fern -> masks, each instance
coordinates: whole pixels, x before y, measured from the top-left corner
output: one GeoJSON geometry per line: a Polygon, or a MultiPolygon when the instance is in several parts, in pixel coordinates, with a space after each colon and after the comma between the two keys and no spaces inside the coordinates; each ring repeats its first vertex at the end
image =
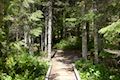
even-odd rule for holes
{"type": "Polygon", "coordinates": [[[114,22],[110,25],[106,27],[101,29],[100,31],[99,29],[99,33],[104,34],[103,36],[109,41],[112,42],[116,40],[119,40],[119,36],[118,38],[120,31],[120,20],[119,20],[115,22],[114,22]]]}
{"type": "Polygon", "coordinates": [[[35,28],[30,31],[31,34],[37,37],[38,36],[41,34],[42,30],[42,28],[40,27],[36,28],[35,28]]]}
{"type": "Polygon", "coordinates": [[[35,21],[39,21],[41,17],[42,18],[43,18],[43,14],[42,11],[38,10],[37,11],[32,13],[30,17],[31,20],[35,21]]]}
{"type": "Polygon", "coordinates": [[[29,3],[34,3],[34,0],[24,0],[23,2],[23,6],[27,8],[31,7],[29,5],[29,3]]]}

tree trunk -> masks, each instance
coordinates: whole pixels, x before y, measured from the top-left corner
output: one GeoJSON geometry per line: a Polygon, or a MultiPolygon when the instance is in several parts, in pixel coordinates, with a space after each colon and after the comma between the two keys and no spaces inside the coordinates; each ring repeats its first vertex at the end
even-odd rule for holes
{"type": "Polygon", "coordinates": [[[51,55],[51,49],[52,45],[51,47],[52,39],[52,0],[51,0],[47,3],[49,4],[48,17],[48,59],[50,59],[51,55]]]}
{"type": "Polygon", "coordinates": [[[41,41],[40,39],[41,43],[41,50],[44,51],[44,32],[42,32],[41,37],[41,41]]]}
{"type": "Polygon", "coordinates": [[[47,11],[46,9],[45,16],[45,51],[47,54],[48,44],[47,46],[48,43],[48,39],[47,41],[48,37],[48,16],[47,18],[48,14],[47,16],[47,11]]]}
{"type": "Polygon", "coordinates": [[[16,32],[16,41],[20,40],[19,39],[19,31],[17,27],[16,32]]]}
{"type": "Polygon", "coordinates": [[[24,37],[25,47],[27,47],[27,34],[28,33],[24,32],[24,37]]]}
{"type": "Polygon", "coordinates": [[[82,56],[86,61],[87,59],[87,35],[86,24],[84,22],[83,26],[82,35],[82,56]]]}
{"type": "MultiPolygon", "coordinates": [[[[99,50],[98,43],[98,32],[97,19],[94,19],[93,24],[94,22],[93,26],[94,24],[94,49],[95,59],[95,63],[98,63],[98,54],[99,50]]],[[[93,10],[96,15],[97,13],[97,6],[96,1],[93,1],[93,10]]]]}
{"type": "MultiPolygon", "coordinates": [[[[120,51],[120,41],[118,42],[119,44],[119,48],[118,48],[120,51]]],[[[120,11],[118,17],[119,15],[119,20],[120,18],[120,11]]],[[[120,38],[120,34],[119,32],[119,36],[120,38]]]]}
{"type": "Polygon", "coordinates": [[[28,33],[27,29],[28,31],[28,26],[26,26],[28,25],[24,26],[24,38],[25,46],[27,49],[28,43],[28,33]]]}
{"type": "Polygon", "coordinates": [[[28,34],[28,41],[29,53],[32,54],[31,49],[31,45],[32,39],[31,41],[31,36],[32,35],[28,34]]]}
{"type": "Polygon", "coordinates": [[[95,55],[95,62],[98,63],[98,54],[99,50],[98,45],[98,30],[96,24],[94,27],[94,49],[95,53],[94,51],[95,55]]]}
{"type": "MultiPolygon", "coordinates": [[[[82,25],[83,26],[82,29],[82,56],[86,61],[87,59],[87,30],[86,21],[84,21],[82,25]]],[[[83,16],[86,12],[86,0],[84,3],[83,12],[83,16]]]]}
{"type": "Polygon", "coordinates": [[[33,55],[32,45],[33,41],[32,39],[34,38],[30,35],[30,29],[33,27],[27,26],[27,29],[28,33],[27,34],[28,42],[29,54],[33,55]]]}

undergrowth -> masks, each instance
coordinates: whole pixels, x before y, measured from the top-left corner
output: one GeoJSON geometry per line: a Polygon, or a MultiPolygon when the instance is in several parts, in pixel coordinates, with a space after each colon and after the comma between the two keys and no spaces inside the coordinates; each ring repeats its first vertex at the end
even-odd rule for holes
{"type": "Polygon", "coordinates": [[[81,38],[73,37],[75,36],[71,36],[65,39],[63,39],[58,43],[54,46],[54,48],[66,50],[72,50],[70,49],[74,50],[78,49],[81,50],[81,38]]]}
{"type": "Polygon", "coordinates": [[[15,42],[11,44],[9,48],[9,52],[8,50],[7,53],[2,53],[0,56],[0,80],[44,80],[45,76],[45,75],[47,72],[48,66],[48,62],[45,61],[40,59],[39,61],[38,58],[40,56],[37,56],[29,54],[27,50],[18,43],[15,42]]]}
{"type": "Polygon", "coordinates": [[[109,67],[105,65],[104,64],[104,63],[97,64],[93,64],[93,62],[89,60],[86,61],[82,59],[75,62],[76,67],[79,72],[80,76],[82,80],[119,80],[120,78],[119,74],[120,75],[119,69],[118,69],[114,67],[109,67]]]}

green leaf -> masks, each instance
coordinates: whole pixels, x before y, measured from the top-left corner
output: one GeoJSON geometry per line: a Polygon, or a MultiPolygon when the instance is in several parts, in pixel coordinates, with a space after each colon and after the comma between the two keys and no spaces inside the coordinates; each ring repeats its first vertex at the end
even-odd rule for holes
{"type": "Polygon", "coordinates": [[[104,34],[103,36],[109,41],[111,42],[119,40],[118,35],[119,37],[120,29],[120,20],[119,20],[115,22],[114,21],[111,25],[107,25],[109,26],[103,28],[99,30],[99,33],[104,34]]]}
{"type": "Polygon", "coordinates": [[[73,22],[74,22],[78,19],[74,18],[66,18],[66,21],[70,22],[68,21],[73,22]]]}
{"type": "Polygon", "coordinates": [[[105,34],[106,33],[115,32],[119,32],[120,34],[120,20],[116,21],[118,22],[114,22],[110,25],[106,27],[101,29],[99,32],[100,33],[105,34]]]}
{"type": "Polygon", "coordinates": [[[43,12],[39,10],[37,10],[37,11],[31,14],[30,19],[34,21],[39,21],[41,17],[42,19],[43,17],[43,12]]]}
{"type": "Polygon", "coordinates": [[[5,36],[5,31],[4,33],[0,27],[0,41],[3,41],[5,37],[4,34],[5,36]]]}
{"type": "Polygon", "coordinates": [[[24,7],[29,8],[30,7],[28,1],[26,0],[24,0],[23,5],[24,7]]]}
{"type": "Polygon", "coordinates": [[[22,46],[21,41],[17,42],[13,42],[9,45],[11,46],[15,49],[22,53],[24,53],[24,52],[21,46],[21,44],[22,46]]]}
{"type": "Polygon", "coordinates": [[[34,0],[27,0],[28,3],[34,3],[34,0]]]}
{"type": "Polygon", "coordinates": [[[40,27],[33,29],[30,31],[31,34],[37,37],[38,36],[42,33],[42,28],[40,27]]]}
{"type": "Polygon", "coordinates": [[[23,2],[23,6],[27,8],[31,7],[29,5],[29,3],[34,3],[34,0],[24,0],[23,2]]]}
{"type": "Polygon", "coordinates": [[[13,80],[11,79],[13,78],[5,73],[0,74],[3,76],[2,79],[3,80],[13,80]]]}
{"type": "Polygon", "coordinates": [[[6,21],[11,20],[9,21],[14,21],[14,18],[12,16],[8,15],[9,16],[4,17],[5,22],[6,21]]]}

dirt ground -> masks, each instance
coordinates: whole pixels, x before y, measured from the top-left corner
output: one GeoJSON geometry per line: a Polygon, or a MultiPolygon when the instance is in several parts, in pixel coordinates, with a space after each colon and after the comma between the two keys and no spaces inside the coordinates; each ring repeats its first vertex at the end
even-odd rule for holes
{"type": "Polygon", "coordinates": [[[74,61],[79,59],[80,57],[80,51],[67,51],[57,50],[57,52],[53,58],[52,61],[52,68],[49,78],[49,80],[77,80],[75,74],[73,70],[72,64],[74,61]]]}

